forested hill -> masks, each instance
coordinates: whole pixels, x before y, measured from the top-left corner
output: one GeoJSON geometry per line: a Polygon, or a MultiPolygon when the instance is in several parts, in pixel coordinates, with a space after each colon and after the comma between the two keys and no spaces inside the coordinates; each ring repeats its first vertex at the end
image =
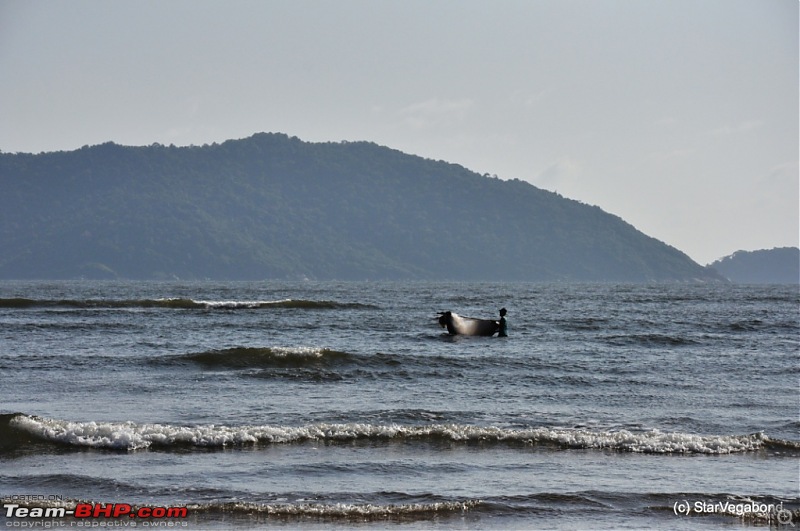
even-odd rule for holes
{"type": "Polygon", "coordinates": [[[308,143],[285,135],[260,133],[245,139],[198,147],[151,146],[129,147],[108,143],[68,152],[33,154],[0,154],[0,278],[259,279],[415,279],[577,281],[660,281],[721,280],[716,272],[701,267],[679,251],[645,235],[618,217],[517,180],[508,181],[482,176],[457,165],[413,156],[370,143],[308,143]]]}
{"type": "Polygon", "coordinates": [[[748,284],[800,284],[800,248],[794,247],[785,247],[766,250],[749,251],[738,251],[709,265],[732,282],[748,284]]]}

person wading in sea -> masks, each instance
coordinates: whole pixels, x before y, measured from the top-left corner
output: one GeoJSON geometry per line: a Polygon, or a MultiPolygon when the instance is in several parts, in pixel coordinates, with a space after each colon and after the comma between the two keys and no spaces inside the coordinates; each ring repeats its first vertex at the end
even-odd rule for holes
{"type": "Polygon", "coordinates": [[[507,337],[507,322],[505,316],[507,313],[507,309],[503,308],[499,310],[500,318],[498,325],[499,326],[498,337],[507,337]]]}

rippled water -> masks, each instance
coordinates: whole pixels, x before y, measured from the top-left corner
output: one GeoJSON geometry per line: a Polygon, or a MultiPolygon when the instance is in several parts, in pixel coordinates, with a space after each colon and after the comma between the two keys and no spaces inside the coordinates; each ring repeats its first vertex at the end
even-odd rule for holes
{"type": "MultiPolygon", "coordinates": [[[[171,283],[5,282],[0,287],[0,496],[7,505],[34,494],[27,504],[72,507],[81,502],[190,507],[188,525],[202,527],[398,525],[413,528],[731,528],[794,521],[798,507],[800,297],[796,286],[586,285],[427,283],[171,283]],[[436,312],[448,310],[475,317],[496,318],[498,307],[508,307],[509,338],[451,337],[437,325],[436,312]],[[770,514],[750,514],[744,510],[752,502],[779,508],[770,514]]],[[[1,516],[11,526],[20,519],[1,516]]]]}

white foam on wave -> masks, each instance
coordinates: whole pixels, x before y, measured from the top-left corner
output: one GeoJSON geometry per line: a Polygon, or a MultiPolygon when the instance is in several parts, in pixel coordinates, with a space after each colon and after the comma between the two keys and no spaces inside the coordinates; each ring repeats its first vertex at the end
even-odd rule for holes
{"type": "MultiPolygon", "coordinates": [[[[676,453],[721,454],[743,452],[757,450],[763,447],[764,440],[760,434],[741,436],[711,436],[659,431],[633,432],[625,430],[609,432],[596,432],[584,430],[573,430],[540,428],[531,430],[531,440],[538,442],[550,442],[573,448],[587,448],[608,449],[641,453],[676,453]]],[[[522,431],[519,435],[524,438],[527,434],[522,431]]]]}
{"type": "Polygon", "coordinates": [[[213,447],[252,444],[259,442],[272,442],[279,443],[299,440],[303,435],[303,428],[263,426],[259,427],[234,427],[211,425],[187,427],[157,424],[139,424],[131,422],[116,423],[108,422],[75,422],[34,417],[21,415],[11,420],[11,425],[40,438],[55,442],[79,446],[128,450],[144,449],[153,446],[169,446],[185,444],[196,446],[213,447]]]}
{"type": "Polygon", "coordinates": [[[281,300],[275,300],[239,301],[235,300],[219,301],[214,301],[202,300],[196,301],[198,304],[203,305],[211,309],[229,309],[250,308],[255,309],[263,307],[291,303],[293,299],[283,299],[281,300]]]}
{"type": "Polygon", "coordinates": [[[188,507],[193,511],[238,513],[250,515],[255,514],[273,516],[294,516],[332,518],[377,518],[410,517],[432,513],[463,512],[469,511],[482,503],[479,499],[460,501],[384,505],[374,504],[360,504],[338,503],[333,504],[309,503],[261,504],[241,502],[202,504],[192,505],[188,507]]]}
{"type": "Polygon", "coordinates": [[[12,427],[49,441],[77,446],[131,450],[160,446],[188,445],[206,447],[240,446],[261,443],[288,443],[312,440],[349,441],[362,439],[385,440],[443,440],[457,442],[552,444],[567,448],[602,449],[640,453],[725,454],[760,450],[769,439],[763,434],[736,436],[714,436],[664,432],[653,430],[644,432],[618,431],[595,431],[575,429],[550,428],[510,429],[453,424],[437,424],[421,426],[385,425],[354,423],[329,424],[321,423],[298,427],[264,425],[260,426],[224,426],[220,425],[178,426],[163,424],[139,424],[132,422],[75,422],[20,415],[11,420],[12,427]]]}
{"type": "MultiPolygon", "coordinates": [[[[190,514],[203,513],[209,514],[220,513],[249,518],[255,516],[290,518],[353,519],[361,519],[380,520],[424,518],[432,514],[465,513],[479,506],[484,502],[477,499],[458,500],[423,503],[388,504],[362,503],[322,503],[301,501],[294,503],[259,503],[239,501],[227,502],[191,503],[186,505],[190,514]]],[[[48,500],[38,496],[29,500],[20,500],[18,496],[0,496],[0,505],[13,503],[23,507],[56,508],[73,510],[84,500],[48,500]]]]}
{"type": "Polygon", "coordinates": [[[314,358],[322,358],[326,353],[331,351],[329,349],[317,347],[270,347],[270,352],[273,356],[280,357],[314,358]]]}

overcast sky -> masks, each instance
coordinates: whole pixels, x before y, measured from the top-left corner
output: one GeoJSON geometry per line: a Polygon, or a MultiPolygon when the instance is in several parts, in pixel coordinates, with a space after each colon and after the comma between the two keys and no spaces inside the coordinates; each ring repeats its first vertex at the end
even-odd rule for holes
{"type": "Polygon", "coordinates": [[[366,140],[428,158],[456,163],[477,172],[518,179],[604,209],[705,264],[735,251],[798,245],[800,193],[798,189],[798,0],[445,0],[71,1],[0,0],[0,150],[7,153],[69,150],[98,143],[199,145],[266,132],[282,132],[307,141],[366,140]]]}

